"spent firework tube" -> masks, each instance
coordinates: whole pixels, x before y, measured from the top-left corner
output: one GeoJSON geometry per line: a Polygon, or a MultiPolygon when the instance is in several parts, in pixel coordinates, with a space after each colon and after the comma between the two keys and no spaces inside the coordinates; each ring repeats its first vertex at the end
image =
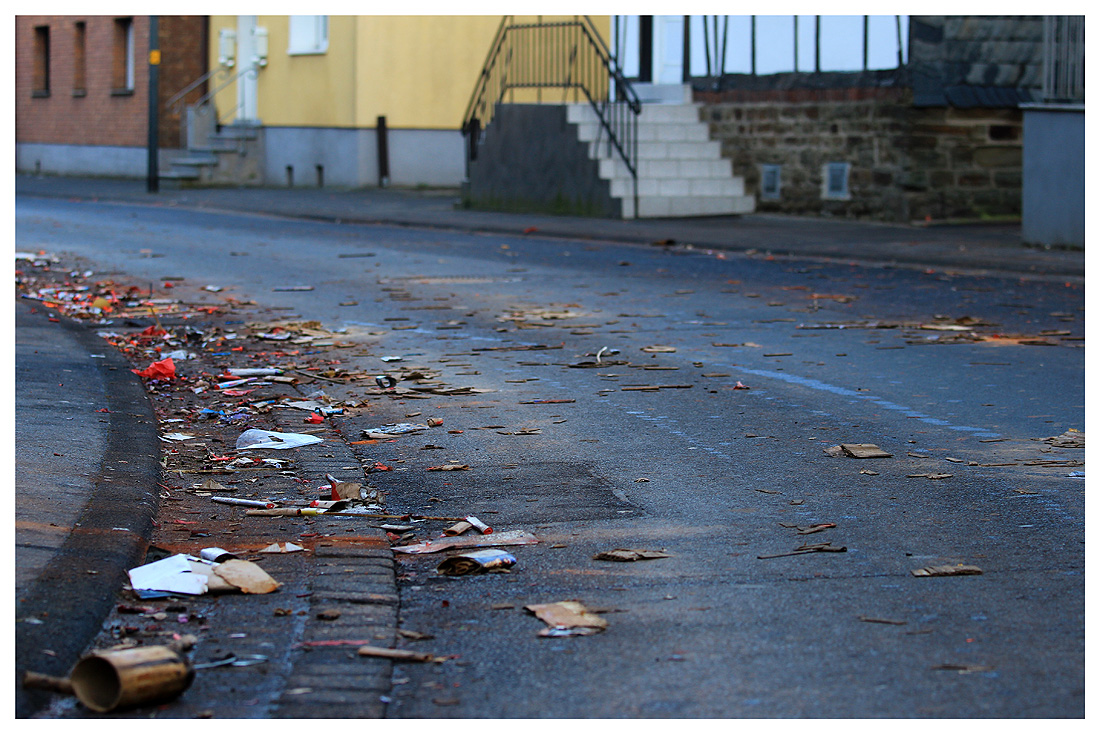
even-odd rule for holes
{"type": "Polygon", "coordinates": [[[463,519],[483,534],[491,534],[494,530],[474,516],[467,516],[463,519]]]}
{"type": "Polygon", "coordinates": [[[275,508],[275,503],[261,500],[253,500],[214,496],[211,500],[218,503],[241,506],[252,507],[256,507],[270,509],[275,508]]]}

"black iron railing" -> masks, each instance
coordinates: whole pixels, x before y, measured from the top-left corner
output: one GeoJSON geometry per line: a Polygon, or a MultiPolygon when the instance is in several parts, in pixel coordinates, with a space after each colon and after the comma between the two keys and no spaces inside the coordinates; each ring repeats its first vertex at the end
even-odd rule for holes
{"type": "Polygon", "coordinates": [[[587,101],[595,111],[600,124],[600,145],[606,144],[609,156],[618,155],[633,178],[635,214],[637,210],[637,122],[641,109],[640,101],[590,20],[587,16],[576,16],[571,20],[517,24],[512,16],[505,16],[497,32],[463,118],[462,131],[466,137],[467,162],[476,160],[481,135],[490,122],[497,104],[515,101],[516,90],[535,90],[534,102],[568,102],[571,94],[574,102],[587,101]],[[545,90],[560,90],[560,99],[545,96],[545,90]]]}

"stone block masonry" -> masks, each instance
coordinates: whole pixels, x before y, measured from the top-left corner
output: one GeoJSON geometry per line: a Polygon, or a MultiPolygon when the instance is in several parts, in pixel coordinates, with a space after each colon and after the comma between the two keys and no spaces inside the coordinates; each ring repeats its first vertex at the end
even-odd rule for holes
{"type": "Polygon", "coordinates": [[[758,211],[901,222],[952,219],[978,219],[1021,215],[1022,117],[1018,109],[914,107],[909,89],[901,87],[728,90],[717,92],[695,91],[696,100],[704,103],[702,114],[710,126],[711,138],[721,142],[723,155],[745,179],[747,193],[756,194],[758,211]],[[847,163],[847,196],[828,192],[825,177],[829,163],[847,163]],[[779,197],[762,192],[762,166],[779,166],[779,197]]]}

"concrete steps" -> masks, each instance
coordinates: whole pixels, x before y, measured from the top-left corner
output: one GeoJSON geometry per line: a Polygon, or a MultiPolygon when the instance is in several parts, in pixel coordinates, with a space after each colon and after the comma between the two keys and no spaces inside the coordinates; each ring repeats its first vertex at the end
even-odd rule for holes
{"type": "MultiPolygon", "coordinates": [[[[699,120],[699,105],[686,102],[644,104],[638,122],[637,171],[638,217],[716,216],[751,213],[755,208],[755,198],[745,194],[743,179],[733,175],[732,162],[721,157],[720,143],[710,140],[707,125],[699,120]]],[[[567,105],[567,120],[577,126],[578,138],[587,143],[589,158],[598,161],[599,176],[610,183],[611,196],[621,200],[624,218],[634,218],[634,181],[627,166],[611,148],[594,110],[587,104],[567,105]]],[[[685,92],[682,99],[690,99],[690,95],[685,92]]]]}
{"type": "Polygon", "coordinates": [[[199,142],[193,142],[188,148],[187,154],[172,160],[169,169],[160,173],[160,179],[178,182],[181,186],[226,185],[245,185],[258,182],[260,176],[259,157],[262,151],[260,129],[256,124],[230,124],[206,136],[199,142]]]}

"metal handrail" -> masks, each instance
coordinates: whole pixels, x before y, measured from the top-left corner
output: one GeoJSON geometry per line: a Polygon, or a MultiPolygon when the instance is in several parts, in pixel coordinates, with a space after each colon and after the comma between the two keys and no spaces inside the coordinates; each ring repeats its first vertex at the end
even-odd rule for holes
{"type": "MultiPolygon", "coordinates": [[[[212,90],[208,92],[195,102],[193,106],[200,107],[206,104],[215,96],[230,84],[234,82],[246,74],[251,73],[258,76],[258,68],[254,65],[247,67],[243,68],[212,90]]],[[[231,111],[235,111],[240,107],[238,106],[231,111]]]]}
{"type": "Polygon", "coordinates": [[[617,153],[633,179],[635,217],[637,213],[637,160],[638,148],[637,121],[641,111],[641,102],[588,16],[574,16],[573,20],[517,24],[512,16],[505,16],[502,20],[463,117],[462,132],[467,138],[467,163],[476,159],[479,137],[492,118],[495,106],[518,89],[540,90],[550,88],[563,89],[563,101],[572,90],[575,102],[582,94],[595,111],[600,124],[601,136],[606,135],[609,155],[617,153]]]}
{"type": "Polygon", "coordinates": [[[219,66],[207,72],[189,84],[170,98],[165,103],[165,107],[178,114],[182,101],[186,95],[219,73],[224,73],[229,72],[227,68],[219,66]]]}

